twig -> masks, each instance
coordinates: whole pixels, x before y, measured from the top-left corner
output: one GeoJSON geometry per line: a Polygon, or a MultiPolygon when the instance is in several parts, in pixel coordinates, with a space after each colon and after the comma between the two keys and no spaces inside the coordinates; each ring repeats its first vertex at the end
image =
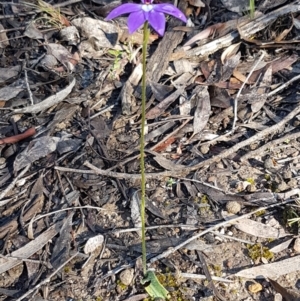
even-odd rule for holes
{"type": "Polygon", "coordinates": [[[30,98],[31,105],[34,105],[33,96],[29,85],[27,71],[28,70],[24,69],[25,79],[26,86],[29,96],[29,100],[30,98]]]}
{"type": "Polygon", "coordinates": [[[226,221],[222,222],[207,229],[191,237],[184,242],[176,246],[177,247],[170,248],[166,251],[157,256],[154,257],[150,259],[150,263],[153,263],[159,260],[167,257],[173,253],[177,250],[183,247],[187,244],[200,237],[208,233],[226,225],[231,224],[237,221],[248,217],[255,213],[260,211],[265,210],[282,205],[292,202],[294,202],[294,199],[290,199],[281,203],[277,203],[267,206],[259,208],[253,211],[233,219],[226,221]]]}
{"type": "Polygon", "coordinates": [[[53,276],[55,276],[58,272],[60,270],[73,259],[77,256],[78,252],[77,252],[72,256],[65,262],[61,265],[52,273],[44,280],[37,285],[33,288],[28,291],[19,298],[14,301],[20,301],[22,300],[32,293],[38,289],[42,286],[49,282],[53,276]]]}
{"type": "MultiPolygon", "coordinates": [[[[193,225],[177,224],[167,224],[169,225],[164,225],[150,226],[146,227],[146,230],[160,229],[165,228],[185,228],[188,230],[196,230],[201,228],[193,225]]],[[[113,230],[109,233],[113,234],[116,234],[132,232],[140,231],[141,229],[141,227],[136,227],[135,228],[123,229],[119,229],[113,230]]]]}
{"type": "MultiPolygon", "coordinates": [[[[184,273],[180,273],[179,276],[183,278],[198,279],[202,280],[207,278],[206,277],[205,275],[198,274],[184,273]]],[[[230,280],[223,278],[215,276],[211,276],[212,280],[226,283],[231,283],[234,281],[230,280]]]]}
{"type": "MultiPolygon", "coordinates": [[[[116,172],[99,169],[87,161],[83,165],[93,170],[94,174],[98,174],[114,178],[125,179],[132,179],[136,180],[141,178],[140,174],[131,174],[116,172]]],[[[164,177],[173,176],[174,178],[174,172],[172,171],[163,171],[165,172],[150,173],[146,173],[146,177],[149,179],[156,179],[159,177],[164,177]]],[[[75,172],[77,172],[81,173],[83,171],[75,170],[75,172]]],[[[63,171],[63,167],[58,167],[60,168],[58,169],[63,171]]]]}
{"type": "Polygon", "coordinates": [[[222,237],[230,240],[234,240],[239,242],[247,244],[253,245],[256,243],[246,240],[240,239],[236,237],[228,235],[222,234],[219,233],[215,231],[211,231],[211,233],[222,238],[222,237]]]}
{"type": "Polygon", "coordinates": [[[148,294],[141,294],[133,296],[132,296],[122,301],[137,301],[146,299],[148,296],[148,294]]]}
{"type": "Polygon", "coordinates": [[[263,51],[261,55],[254,66],[253,66],[248,75],[243,83],[236,96],[234,100],[234,118],[231,133],[232,133],[235,131],[236,123],[238,119],[237,113],[238,102],[238,98],[239,98],[242,91],[244,87],[247,83],[251,76],[253,72],[261,61],[265,55],[266,53],[263,51]]]}
{"type": "Polygon", "coordinates": [[[272,91],[267,94],[268,97],[272,96],[280,91],[284,89],[292,83],[297,80],[300,79],[300,75],[299,75],[297,76],[296,76],[282,85],[280,86],[276,89],[272,91]]]}
{"type": "Polygon", "coordinates": [[[36,134],[36,130],[35,127],[31,127],[33,128],[30,128],[21,134],[16,135],[9,137],[7,137],[0,139],[0,145],[5,144],[11,144],[16,143],[22,140],[32,136],[36,134]]]}
{"type": "MultiPolygon", "coordinates": [[[[268,149],[272,149],[274,146],[287,141],[287,140],[291,140],[296,139],[300,137],[300,131],[298,132],[292,133],[284,136],[275,140],[273,140],[252,151],[249,152],[241,157],[240,160],[243,161],[255,156],[256,155],[262,155],[265,150],[268,149]]],[[[295,158],[291,158],[292,160],[295,158]]]]}
{"type": "Polygon", "coordinates": [[[287,158],[279,160],[275,160],[278,161],[276,162],[280,164],[283,163],[295,160],[295,159],[299,159],[300,157],[300,155],[297,155],[299,156],[287,158]]]}
{"type": "Polygon", "coordinates": [[[70,210],[79,209],[94,209],[104,211],[113,212],[117,212],[115,211],[94,206],[87,205],[85,206],[77,206],[66,208],[65,208],[51,212],[41,215],[38,216],[34,218],[33,222],[37,222],[36,221],[48,216],[61,212],[70,210]]]}

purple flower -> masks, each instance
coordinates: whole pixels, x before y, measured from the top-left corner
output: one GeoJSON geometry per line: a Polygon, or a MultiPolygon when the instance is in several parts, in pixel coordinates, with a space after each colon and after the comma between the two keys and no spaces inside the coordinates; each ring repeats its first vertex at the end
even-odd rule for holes
{"type": "Polygon", "coordinates": [[[138,4],[130,3],[123,4],[116,8],[112,10],[106,18],[107,20],[111,20],[124,14],[130,14],[128,18],[128,23],[129,33],[133,33],[147,21],[160,36],[163,36],[165,31],[165,18],[164,14],[168,14],[173,16],[183,21],[184,22],[188,22],[184,14],[172,4],[152,4],[153,0],[141,0],[142,4],[138,4]]]}

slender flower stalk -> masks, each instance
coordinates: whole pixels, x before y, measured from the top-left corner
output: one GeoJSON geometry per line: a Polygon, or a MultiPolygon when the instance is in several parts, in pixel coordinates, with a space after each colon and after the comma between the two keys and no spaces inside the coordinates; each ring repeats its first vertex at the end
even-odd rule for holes
{"type": "Polygon", "coordinates": [[[141,0],[141,4],[128,3],[121,5],[110,12],[106,19],[110,20],[124,14],[129,14],[128,23],[129,33],[133,33],[143,25],[143,36],[142,59],[143,68],[142,83],[142,105],[141,128],[140,151],[141,188],[141,206],[140,210],[142,229],[142,254],[143,272],[144,276],[143,283],[149,283],[145,287],[146,290],[153,299],[157,297],[165,299],[168,293],[166,289],[159,283],[153,271],[147,271],[146,253],[145,226],[145,200],[146,188],[145,165],[144,157],[145,159],[145,141],[144,137],[145,133],[146,112],[146,62],[147,48],[150,31],[148,25],[148,24],[161,36],[163,36],[165,31],[165,14],[173,16],[185,22],[188,21],[181,11],[171,4],[153,4],[153,0],[141,0]]]}
{"type": "Polygon", "coordinates": [[[146,199],[145,192],[146,188],[145,165],[144,159],[145,155],[145,141],[144,137],[145,133],[146,112],[146,62],[147,48],[149,37],[150,32],[148,26],[148,22],[146,21],[143,29],[144,33],[143,37],[142,60],[143,65],[142,68],[143,72],[142,77],[142,105],[141,128],[140,151],[140,158],[141,180],[141,207],[140,212],[141,210],[142,237],[142,259],[143,271],[144,277],[147,273],[146,256],[146,245],[145,232],[146,234],[145,225],[145,197],[146,199]]]}

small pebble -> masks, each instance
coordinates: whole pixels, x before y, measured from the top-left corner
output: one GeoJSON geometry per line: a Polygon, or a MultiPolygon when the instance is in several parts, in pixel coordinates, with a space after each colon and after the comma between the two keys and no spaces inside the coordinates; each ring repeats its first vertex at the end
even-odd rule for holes
{"type": "Polygon", "coordinates": [[[216,177],[215,176],[212,176],[208,177],[207,181],[210,182],[214,183],[216,179],[216,177]]]}
{"type": "Polygon", "coordinates": [[[247,191],[250,192],[255,192],[256,190],[256,186],[254,185],[248,185],[247,187],[247,191]]]}
{"type": "Polygon", "coordinates": [[[296,188],[298,186],[298,182],[296,178],[292,178],[288,183],[288,186],[291,188],[296,188]]]}
{"type": "Polygon", "coordinates": [[[282,175],[285,180],[290,179],[292,178],[292,174],[291,169],[285,169],[282,174],[282,175]]]}
{"type": "Polygon", "coordinates": [[[217,240],[221,242],[223,242],[223,239],[219,236],[215,236],[215,240],[217,240]]]}
{"type": "Polygon", "coordinates": [[[293,248],[295,252],[300,253],[300,238],[296,238],[294,244],[293,248]]]}
{"type": "Polygon", "coordinates": [[[274,301],[282,301],[282,295],[278,293],[276,293],[274,297],[274,301]]]}
{"type": "Polygon", "coordinates": [[[261,284],[259,283],[254,283],[250,285],[249,284],[248,290],[252,293],[257,293],[261,291],[262,291],[263,288],[261,284]]]}
{"type": "Polygon", "coordinates": [[[269,156],[267,156],[264,162],[264,165],[265,169],[269,169],[270,170],[274,169],[275,165],[274,167],[274,162],[272,158],[269,156]]]}
{"type": "Polygon", "coordinates": [[[277,189],[281,192],[287,190],[289,188],[287,184],[283,181],[282,182],[278,184],[277,189]]]}
{"type": "Polygon", "coordinates": [[[241,209],[241,207],[240,203],[239,203],[236,201],[228,201],[226,205],[226,210],[230,213],[234,214],[238,213],[241,209]]]}
{"type": "Polygon", "coordinates": [[[210,147],[206,144],[205,144],[201,146],[200,149],[200,150],[202,154],[206,154],[210,151],[210,147]]]}
{"type": "Polygon", "coordinates": [[[122,271],[119,276],[120,281],[125,285],[128,286],[132,283],[133,278],[134,274],[134,269],[127,269],[123,271],[122,271]]]}

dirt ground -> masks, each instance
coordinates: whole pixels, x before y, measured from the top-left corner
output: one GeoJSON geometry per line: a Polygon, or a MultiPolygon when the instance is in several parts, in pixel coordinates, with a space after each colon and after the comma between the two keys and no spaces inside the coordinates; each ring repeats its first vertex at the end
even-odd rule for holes
{"type": "MultiPolygon", "coordinates": [[[[300,300],[300,240],[298,236],[299,217],[300,147],[299,64],[300,1],[255,1],[254,15],[248,10],[249,1],[193,0],[180,0],[175,2],[188,18],[188,24],[168,16],[165,36],[161,37],[151,30],[147,60],[147,122],[145,139],[146,149],[146,231],[148,268],[154,270],[159,280],[168,291],[170,300],[230,300],[239,301],[300,300]]],[[[139,148],[141,121],[142,31],[129,35],[126,16],[110,21],[104,20],[108,13],[125,1],[115,0],[28,1],[17,0],[0,3],[0,300],[132,301],[151,300],[142,284],[140,214],[140,173],[139,148]]],[[[163,0],[159,3],[174,2],[163,0]]]]}

